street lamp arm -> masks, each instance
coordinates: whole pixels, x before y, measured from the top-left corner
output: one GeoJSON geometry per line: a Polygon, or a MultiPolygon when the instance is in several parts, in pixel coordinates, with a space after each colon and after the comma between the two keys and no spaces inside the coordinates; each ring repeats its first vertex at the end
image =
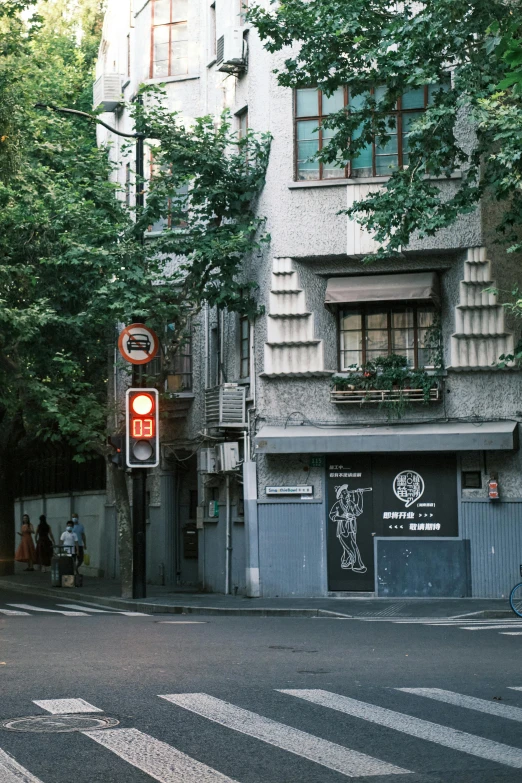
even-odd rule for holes
{"type": "Polygon", "coordinates": [[[99,124],[100,124],[111,132],[122,137],[138,139],[143,139],[145,134],[133,133],[124,133],[112,127],[96,116],[82,111],[71,109],[58,107],[48,104],[37,103],[34,108],[43,109],[50,109],[59,113],[70,114],[87,118],[99,124]]]}

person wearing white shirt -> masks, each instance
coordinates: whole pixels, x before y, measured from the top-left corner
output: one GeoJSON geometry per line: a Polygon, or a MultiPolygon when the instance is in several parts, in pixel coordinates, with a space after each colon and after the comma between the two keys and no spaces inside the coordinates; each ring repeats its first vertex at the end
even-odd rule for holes
{"type": "Polygon", "coordinates": [[[76,557],[78,550],[78,539],[77,535],[73,531],[73,525],[72,521],[68,521],[65,532],[61,534],[60,538],[65,553],[71,554],[74,557],[76,557]]]}

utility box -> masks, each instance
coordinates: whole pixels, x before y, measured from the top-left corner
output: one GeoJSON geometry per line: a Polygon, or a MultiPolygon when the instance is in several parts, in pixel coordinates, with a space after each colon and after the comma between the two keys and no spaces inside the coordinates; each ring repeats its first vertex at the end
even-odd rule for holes
{"type": "Polygon", "coordinates": [[[198,471],[204,473],[214,474],[218,472],[217,466],[216,453],[215,448],[206,448],[198,450],[198,471]]]}
{"type": "Polygon", "coordinates": [[[236,442],[231,442],[229,443],[221,443],[216,447],[217,451],[218,472],[228,472],[236,470],[240,466],[239,453],[239,444],[236,442]]]}
{"type": "Polygon", "coordinates": [[[227,27],[218,40],[216,49],[217,53],[217,70],[230,73],[236,73],[246,69],[246,46],[244,38],[244,27],[227,27]]]}
{"type": "Polygon", "coordinates": [[[94,84],[93,91],[93,110],[99,110],[100,108],[105,112],[114,112],[117,107],[123,102],[122,87],[122,75],[113,73],[107,73],[100,76],[94,84]]]}

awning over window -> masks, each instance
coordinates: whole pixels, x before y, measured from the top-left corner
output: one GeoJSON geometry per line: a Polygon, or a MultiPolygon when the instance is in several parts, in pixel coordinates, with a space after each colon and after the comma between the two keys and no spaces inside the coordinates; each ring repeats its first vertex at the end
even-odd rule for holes
{"type": "Polygon", "coordinates": [[[264,426],[255,437],[255,453],[283,454],[298,453],[326,453],[419,452],[447,452],[497,450],[513,451],[518,449],[518,425],[516,421],[505,420],[475,423],[458,421],[418,424],[344,428],[304,426],[290,426],[286,427],[264,426]]]}
{"type": "Polygon", "coordinates": [[[420,273],[409,273],[344,277],[337,277],[328,279],[325,300],[326,305],[339,304],[408,300],[418,300],[431,301],[435,304],[439,304],[439,280],[436,272],[422,272],[420,273]]]}

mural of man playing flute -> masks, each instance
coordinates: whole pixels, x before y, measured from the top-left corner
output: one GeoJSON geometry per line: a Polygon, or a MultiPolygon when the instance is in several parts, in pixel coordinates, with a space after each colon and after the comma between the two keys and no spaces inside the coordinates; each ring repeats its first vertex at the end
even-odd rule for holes
{"type": "Polygon", "coordinates": [[[329,515],[330,520],[337,523],[336,535],[340,542],[343,549],[341,560],[341,568],[359,573],[364,573],[368,570],[362,561],[359,549],[357,545],[357,517],[363,513],[363,493],[372,491],[372,488],[361,488],[349,491],[349,484],[344,484],[335,488],[337,500],[331,509],[329,515]]]}

